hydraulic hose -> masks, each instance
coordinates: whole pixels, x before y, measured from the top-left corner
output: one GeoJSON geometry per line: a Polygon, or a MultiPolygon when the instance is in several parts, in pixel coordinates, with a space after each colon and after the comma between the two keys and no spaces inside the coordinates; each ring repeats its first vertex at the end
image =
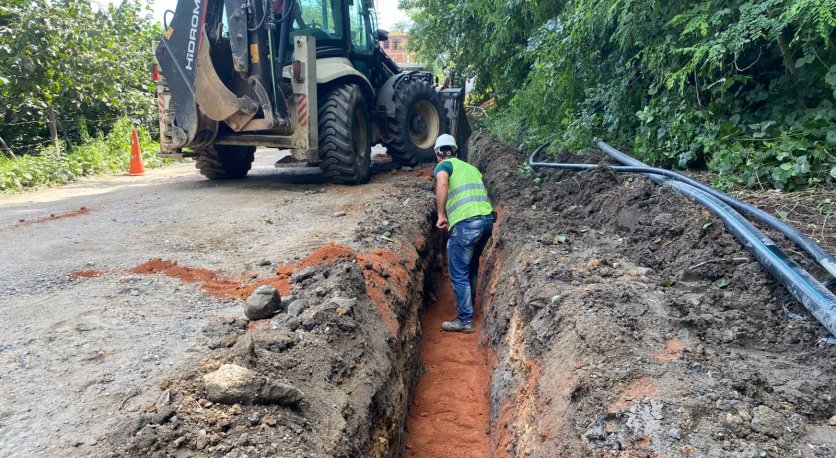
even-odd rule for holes
{"type": "MultiPolygon", "coordinates": [[[[787,289],[832,334],[836,336],[836,296],[788,256],[765,235],[728,204],[707,192],[688,183],[676,179],[675,172],[643,166],[614,166],[612,170],[619,173],[643,173],[656,183],[667,185],[685,197],[705,207],[723,222],[727,228],[779,282],[783,284],[787,289]]],[[[534,168],[545,167],[572,170],[584,170],[599,167],[591,164],[565,164],[536,162],[535,157],[549,144],[539,147],[530,158],[528,164],[534,168]]]]}

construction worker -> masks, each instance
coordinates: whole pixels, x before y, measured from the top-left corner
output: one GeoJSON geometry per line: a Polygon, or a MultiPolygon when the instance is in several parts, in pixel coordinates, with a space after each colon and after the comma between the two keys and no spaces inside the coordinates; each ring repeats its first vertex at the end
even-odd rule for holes
{"type": "Polygon", "coordinates": [[[438,164],[435,169],[438,220],[436,226],[440,229],[450,229],[450,235],[447,245],[448,271],[456,298],[457,316],[454,320],[442,322],[443,331],[469,333],[473,332],[473,307],[476,297],[479,259],[491,235],[496,216],[490,201],[479,170],[456,157],[458,148],[454,137],[448,134],[439,136],[435,144],[435,151],[438,164]]]}

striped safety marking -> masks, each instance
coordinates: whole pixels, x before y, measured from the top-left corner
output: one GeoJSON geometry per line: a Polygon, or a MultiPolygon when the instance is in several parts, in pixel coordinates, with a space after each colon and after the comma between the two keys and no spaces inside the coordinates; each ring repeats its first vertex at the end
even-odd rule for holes
{"type": "Polygon", "coordinates": [[[308,104],[307,95],[303,94],[297,94],[296,97],[297,113],[298,123],[300,127],[307,127],[308,121],[308,104]]]}

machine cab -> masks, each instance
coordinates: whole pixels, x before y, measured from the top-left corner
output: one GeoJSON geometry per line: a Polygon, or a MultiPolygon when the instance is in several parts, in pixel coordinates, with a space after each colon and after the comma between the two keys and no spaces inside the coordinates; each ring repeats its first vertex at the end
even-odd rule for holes
{"type": "Polygon", "coordinates": [[[386,62],[389,75],[377,75],[375,71],[381,59],[385,59],[378,45],[378,40],[383,37],[377,26],[377,17],[372,0],[295,0],[293,4],[293,10],[289,12],[290,29],[288,35],[288,46],[292,46],[293,38],[300,35],[309,35],[316,38],[318,59],[333,57],[348,58],[356,69],[372,82],[379,81],[381,85],[384,80],[398,71],[393,61],[386,62]]]}

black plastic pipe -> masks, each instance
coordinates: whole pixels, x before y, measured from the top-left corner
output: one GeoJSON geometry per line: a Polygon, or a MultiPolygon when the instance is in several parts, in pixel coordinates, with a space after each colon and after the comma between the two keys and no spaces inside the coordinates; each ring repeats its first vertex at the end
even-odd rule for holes
{"type": "MultiPolygon", "coordinates": [[[[722,201],[736,210],[749,215],[757,220],[781,233],[809,255],[832,276],[836,278],[836,258],[830,254],[812,240],[791,226],[776,218],[767,212],[734,198],[688,176],[667,170],[666,176],[691,185],[705,192],[722,201]]],[[[647,167],[647,165],[617,150],[604,142],[598,142],[597,146],[609,156],[619,162],[628,166],[636,166],[647,167]]]]}
{"type": "MultiPolygon", "coordinates": [[[[767,226],[771,227],[785,236],[811,257],[834,278],[836,278],[836,258],[798,230],[760,209],[732,197],[688,176],[670,170],[650,167],[643,163],[617,150],[603,142],[598,142],[599,148],[614,159],[626,165],[622,166],[610,166],[615,172],[634,173],[642,173],[658,184],[671,179],[686,183],[722,201],[736,210],[749,215],[767,226]]],[[[557,164],[534,161],[542,150],[551,143],[547,143],[535,150],[529,161],[529,165],[533,167],[560,168],[568,170],[587,170],[598,166],[587,164],[557,164]]]]}
{"type": "MultiPolygon", "coordinates": [[[[771,274],[787,288],[790,293],[810,311],[812,315],[834,335],[836,335],[836,297],[816,279],[789,257],[765,235],[729,205],[705,191],[685,182],[677,180],[671,171],[643,166],[614,166],[612,170],[619,173],[640,173],[647,174],[651,180],[670,187],[687,198],[705,207],[723,222],[726,227],[755,257],[771,274]],[[674,179],[665,179],[666,175],[674,179]]],[[[542,167],[572,170],[583,170],[599,167],[591,164],[564,164],[536,162],[535,157],[548,145],[544,145],[536,150],[529,159],[529,166],[536,168],[542,167]]]]}

